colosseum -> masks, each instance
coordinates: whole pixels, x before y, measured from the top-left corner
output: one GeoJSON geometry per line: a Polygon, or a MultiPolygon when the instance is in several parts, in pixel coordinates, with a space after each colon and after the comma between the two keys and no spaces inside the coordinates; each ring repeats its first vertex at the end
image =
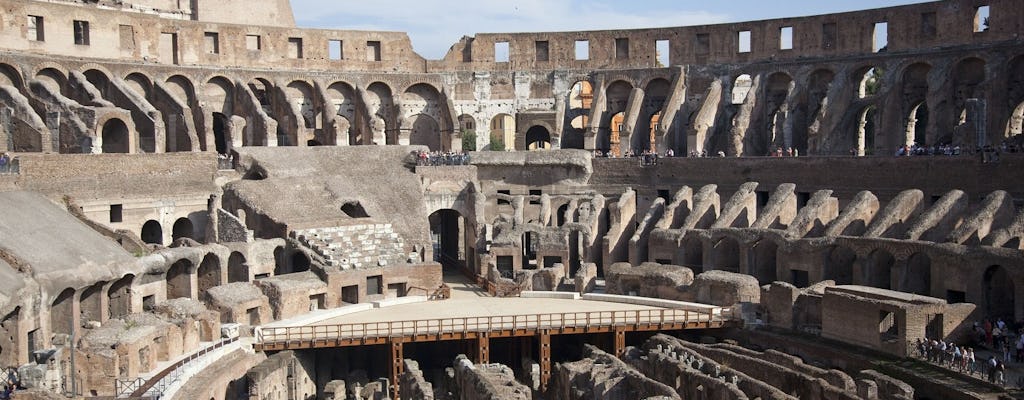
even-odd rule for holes
{"type": "Polygon", "coordinates": [[[1020,0],[946,0],[845,13],[698,26],[570,32],[484,33],[465,36],[436,61],[417,54],[407,33],[298,28],[288,0],[0,0],[0,369],[0,399],[290,399],[747,399],[872,400],[1024,398],[1024,249],[1024,9],[1020,0]]]}

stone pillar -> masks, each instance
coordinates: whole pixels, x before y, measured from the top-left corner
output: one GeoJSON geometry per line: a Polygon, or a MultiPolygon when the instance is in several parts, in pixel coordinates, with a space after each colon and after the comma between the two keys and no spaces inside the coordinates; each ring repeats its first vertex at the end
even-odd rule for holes
{"type": "Polygon", "coordinates": [[[551,375],[551,339],[550,330],[546,329],[543,329],[538,332],[539,338],[539,360],[541,372],[541,390],[546,392],[551,375]]]}
{"type": "Polygon", "coordinates": [[[489,364],[489,338],[486,332],[481,332],[477,338],[476,342],[475,363],[478,364],[489,364]]]}
{"type": "Polygon", "coordinates": [[[614,353],[616,357],[621,359],[625,355],[626,341],[626,332],[624,326],[616,326],[614,332],[614,353]]]}
{"type": "Polygon", "coordinates": [[[390,341],[391,357],[389,361],[391,372],[390,382],[394,393],[394,398],[400,398],[399,392],[400,390],[400,378],[404,372],[404,366],[403,361],[404,357],[403,346],[403,338],[392,338],[390,341]]]}

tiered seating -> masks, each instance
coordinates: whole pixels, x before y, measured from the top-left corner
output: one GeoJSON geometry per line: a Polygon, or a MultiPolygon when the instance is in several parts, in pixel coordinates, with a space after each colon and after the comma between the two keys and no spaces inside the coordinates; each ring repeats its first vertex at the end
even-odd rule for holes
{"type": "Polygon", "coordinates": [[[404,250],[404,241],[398,234],[394,232],[391,224],[368,224],[309,229],[293,231],[291,236],[302,244],[308,247],[323,258],[326,265],[339,267],[343,269],[357,269],[391,265],[405,263],[409,257],[404,250]]]}

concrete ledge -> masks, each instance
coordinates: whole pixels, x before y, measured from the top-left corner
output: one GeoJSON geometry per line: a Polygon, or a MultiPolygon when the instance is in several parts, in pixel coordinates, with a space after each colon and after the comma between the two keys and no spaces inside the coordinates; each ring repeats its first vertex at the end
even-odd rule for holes
{"type": "Polygon", "coordinates": [[[349,314],[372,310],[376,306],[371,303],[360,303],[332,309],[320,310],[310,312],[301,316],[285,320],[276,321],[262,326],[261,328],[275,328],[291,326],[311,325],[322,321],[349,314]]]}
{"type": "Polygon", "coordinates": [[[571,292],[537,291],[524,291],[520,293],[520,298],[547,298],[558,299],[579,300],[580,296],[579,293],[571,292]]]}
{"type": "Polygon", "coordinates": [[[407,297],[402,297],[372,302],[373,308],[381,308],[398,305],[425,302],[430,299],[426,296],[405,296],[407,297]]]}
{"type": "Polygon", "coordinates": [[[717,315],[721,313],[721,307],[712,305],[697,303],[686,302],[642,297],[621,295],[601,294],[588,293],[582,296],[583,300],[601,301],[639,305],[696,311],[711,313],[717,315]]]}

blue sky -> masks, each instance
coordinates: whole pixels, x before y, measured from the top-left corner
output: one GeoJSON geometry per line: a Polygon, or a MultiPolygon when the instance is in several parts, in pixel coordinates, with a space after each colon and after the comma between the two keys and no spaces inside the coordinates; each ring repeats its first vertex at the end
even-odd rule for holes
{"type": "Polygon", "coordinates": [[[809,15],[883,7],[924,2],[911,0],[804,0],[731,0],[727,1],[657,0],[628,1],[616,0],[461,0],[291,0],[296,22],[301,27],[317,28],[400,31],[409,33],[416,52],[429,59],[439,59],[463,36],[483,32],[525,32],[612,29],[695,25],[809,15]]]}

